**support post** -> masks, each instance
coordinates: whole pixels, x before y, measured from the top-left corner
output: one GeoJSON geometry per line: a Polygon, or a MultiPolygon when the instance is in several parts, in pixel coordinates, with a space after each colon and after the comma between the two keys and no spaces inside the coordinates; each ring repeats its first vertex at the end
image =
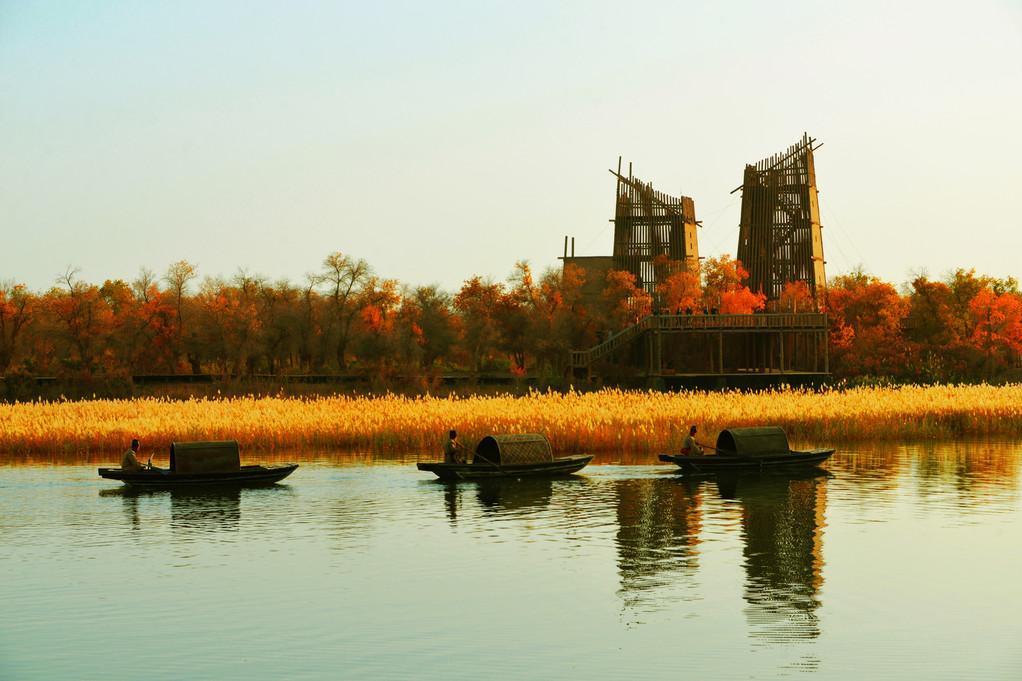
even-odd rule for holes
{"type": "Polygon", "coordinates": [[[661,331],[656,331],[656,371],[657,375],[661,375],[663,372],[663,337],[661,331]]]}
{"type": "Polygon", "coordinates": [[[718,373],[722,375],[724,374],[724,355],[723,336],[723,332],[718,332],[718,373]]]}
{"type": "Polygon", "coordinates": [[[778,332],[779,356],[779,365],[780,373],[783,374],[785,373],[785,367],[784,344],[784,336],[783,332],[778,332]]]}
{"type": "Polygon", "coordinates": [[[827,337],[827,331],[821,332],[822,341],[824,352],[824,371],[827,375],[830,373],[829,368],[829,345],[827,337]]]}

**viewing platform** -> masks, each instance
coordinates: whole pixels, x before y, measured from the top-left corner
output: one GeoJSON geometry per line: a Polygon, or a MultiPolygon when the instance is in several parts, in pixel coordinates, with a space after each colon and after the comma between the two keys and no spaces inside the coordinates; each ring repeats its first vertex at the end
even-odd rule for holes
{"type": "Polygon", "coordinates": [[[570,351],[570,365],[576,374],[584,371],[587,376],[620,374],[629,367],[644,367],[644,376],[726,376],[758,374],[829,376],[829,359],[827,347],[828,320],[825,313],[795,313],[649,315],[591,348],[570,351]]]}

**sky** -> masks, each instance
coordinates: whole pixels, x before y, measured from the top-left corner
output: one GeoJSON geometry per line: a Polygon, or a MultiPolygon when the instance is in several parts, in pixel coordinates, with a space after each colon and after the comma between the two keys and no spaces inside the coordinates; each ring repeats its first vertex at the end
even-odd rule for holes
{"type": "Polygon", "coordinates": [[[1019,0],[802,2],[255,2],[0,2],[0,278],[46,290],[71,266],[87,281],[135,278],[143,266],[162,274],[171,262],[187,259],[204,275],[257,274],[300,281],[334,250],[367,260],[379,276],[455,290],[472,275],[504,280],[519,259],[539,270],[559,265],[565,234],[575,237],[577,255],[610,255],[615,184],[608,171],[620,157],[660,190],[695,198],[701,256],[735,255],[743,167],[792,145],[805,130],[824,143],[816,158],[828,277],[861,267],[894,283],[965,267],[990,275],[1022,277],[1022,124],[1022,4],[1019,0]]]}

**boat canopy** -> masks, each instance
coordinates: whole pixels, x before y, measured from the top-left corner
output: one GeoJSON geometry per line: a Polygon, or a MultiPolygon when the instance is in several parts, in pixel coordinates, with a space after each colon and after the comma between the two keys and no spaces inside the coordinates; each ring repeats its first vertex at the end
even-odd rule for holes
{"type": "Polygon", "coordinates": [[[717,439],[716,447],[719,454],[736,454],[746,456],[765,454],[785,453],[791,450],[784,430],[780,427],[772,426],[766,427],[733,428],[722,430],[717,439]]]}
{"type": "Polygon", "coordinates": [[[209,473],[234,472],[240,470],[240,461],[239,446],[237,441],[228,441],[196,442],[172,442],[170,453],[170,470],[179,473],[209,473]]]}
{"type": "Polygon", "coordinates": [[[500,434],[485,436],[476,447],[473,463],[504,465],[542,463],[548,463],[553,461],[552,449],[549,440],[542,434],[500,434]]]}

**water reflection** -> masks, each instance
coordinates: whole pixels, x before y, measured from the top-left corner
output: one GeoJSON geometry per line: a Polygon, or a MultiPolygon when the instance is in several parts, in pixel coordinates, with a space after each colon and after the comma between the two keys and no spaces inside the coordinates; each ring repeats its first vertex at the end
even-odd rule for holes
{"type": "Polygon", "coordinates": [[[484,513],[513,513],[546,507],[550,504],[553,486],[552,480],[546,479],[498,480],[479,481],[476,485],[476,497],[484,513]]]}
{"type": "MultiPolygon", "coordinates": [[[[233,532],[239,530],[242,515],[241,508],[242,488],[237,486],[150,490],[125,486],[118,488],[103,489],[98,494],[102,497],[119,497],[122,501],[123,512],[133,530],[139,530],[146,526],[163,525],[178,533],[198,533],[233,532]],[[156,510],[161,506],[169,506],[169,516],[156,510]]],[[[256,490],[244,490],[249,493],[267,493],[287,494],[291,491],[289,486],[274,485],[256,490]]]]}
{"type": "Polygon", "coordinates": [[[139,510],[139,496],[143,492],[128,486],[121,486],[123,487],[104,489],[99,491],[99,497],[120,497],[124,503],[122,505],[124,513],[128,520],[132,529],[136,531],[142,529],[141,514],[139,510]]]}
{"type": "Polygon", "coordinates": [[[618,678],[640,668],[649,679],[677,677],[679,660],[695,678],[786,678],[816,669],[829,678],[869,678],[907,669],[920,678],[1018,678],[1016,604],[1022,600],[1015,538],[1022,535],[1022,506],[1018,499],[1021,444],[878,444],[842,451],[830,462],[833,478],[789,476],[683,479],[659,466],[595,465],[571,479],[437,483],[404,464],[339,459],[334,463],[309,465],[286,487],[220,491],[135,491],[96,480],[94,466],[10,465],[0,470],[1,599],[8,617],[0,619],[0,678],[129,678],[144,663],[153,681],[197,677],[286,678],[337,671],[344,678],[421,678],[445,675],[450,650],[461,651],[465,677],[524,678],[530,670],[551,677],[618,678]],[[109,666],[108,642],[160,622],[173,646],[128,647],[128,664],[109,666]],[[465,645],[497,630],[512,633],[514,649],[465,645]],[[151,575],[156,588],[124,589],[140,575],[151,575]],[[223,650],[248,651],[246,667],[223,650]],[[954,608],[948,611],[946,593],[955,593],[954,608]]]}
{"type": "Polygon", "coordinates": [[[614,485],[618,529],[616,540],[621,587],[620,593],[626,604],[632,607],[651,604],[655,599],[647,592],[674,582],[694,572],[698,565],[698,546],[700,539],[702,494],[699,483],[673,477],[619,480],[614,485]]]}
{"type": "Polygon", "coordinates": [[[745,611],[751,637],[770,643],[817,638],[820,633],[817,611],[820,606],[819,592],[823,582],[823,530],[825,526],[827,475],[817,471],[809,471],[800,474],[724,477],[718,479],[717,485],[721,498],[737,501],[741,507],[742,548],[746,578],[744,590],[745,611]]]}
{"type": "Polygon", "coordinates": [[[230,488],[189,491],[175,490],[170,493],[171,509],[170,524],[173,531],[208,533],[229,531],[237,532],[241,521],[241,488],[230,488]]]}
{"type": "Polygon", "coordinates": [[[472,509],[480,511],[483,517],[514,516],[525,515],[550,506],[554,497],[555,485],[565,496],[560,501],[566,502],[573,488],[587,485],[588,481],[584,477],[571,476],[555,480],[548,478],[499,479],[462,482],[432,480],[422,484],[442,490],[445,513],[451,524],[457,524],[458,520],[473,517],[465,505],[467,499],[474,498],[476,503],[472,509]]]}
{"type": "Polygon", "coordinates": [[[820,632],[817,611],[820,606],[819,592],[823,582],[823,531],[825,524],[827,472],[817,469],[778,475],[732,475],[700,480],[675,477],[627,479],[613,481],[617,526],[616,545],[620,584],[619,595],[628,609],[650,611],[677,608],[680,601],[698,598],[701,545],[706,539],[721,539],[738,533],[745,579],[743,587],[744,611],[750,637],[766,643],[818,638],[820,632]]]}

